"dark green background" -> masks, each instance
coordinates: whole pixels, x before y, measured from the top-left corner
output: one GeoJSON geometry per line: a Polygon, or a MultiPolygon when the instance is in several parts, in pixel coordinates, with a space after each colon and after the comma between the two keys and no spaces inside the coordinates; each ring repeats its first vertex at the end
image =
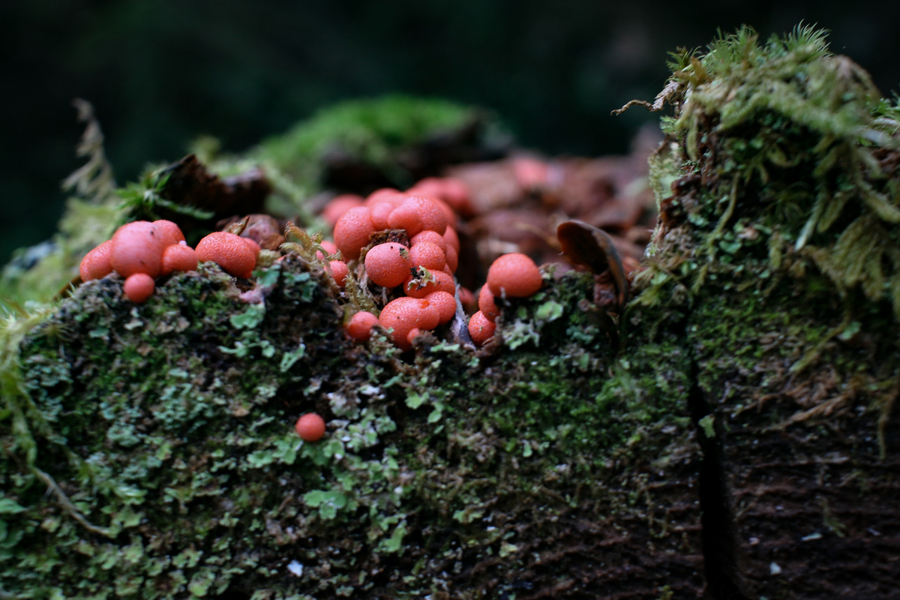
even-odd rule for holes
{"type": "Polygon", "coordinates": [[[612,118],[609,111],[634,98],[651,99],[664,85],[666,53],[680,46],[705,46],[720,28],[728,32],[745,22],[765,35],[788,31],[801,20],[831,29],[832,50],[849,55],[871,72],[883,92],[900,89],[900,2],[669,2],[638,0],[626,4],[581,0],[337,1],[267,0],[123,0],[117,1],[7,0],[0,3],[0,110],[3,126],[0,149],[0,263],[16,248],[51,236],[65,200],[58,183],[80,164],[73,152],[83,127],[75,123],[74,96],[92,101],[107,138],[107,150],[120,184],[134,177],[147,162],[179,159],[189,141],[201,133],[218,136],[228,150],[241,150],[338,100],[396,92],[443,97],[493,108],[513,130],[522,144],[546,152],[590,155],[624,151],[639,124],[657,119],[640,109],[612,118]]]}

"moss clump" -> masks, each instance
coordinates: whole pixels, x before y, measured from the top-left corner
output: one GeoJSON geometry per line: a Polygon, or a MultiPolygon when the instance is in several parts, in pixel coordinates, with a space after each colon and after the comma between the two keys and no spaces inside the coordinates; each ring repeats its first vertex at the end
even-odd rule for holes
{"type": "MultiPolygon", "coordinates": [[[[704,238],[697,248],[685,248],[697,259],[738,267],[751,246],[755,257],[767,257],[773,270],[800,259],[813,262],[843,294],[858,287],[872,300],[890,298],[900,316],[900,255],[896,251],[900,221],[896,160],[900,107],[882,99],[865,72],[847,58],[829,54],[823,31],[798,27],[792,35],[761,43],[753,30],[746,28],[715,41],[704,55],[684,51],[674,55],[674,75],[657,101],[676,104],[676,116],[663,119],[664,131],[677,143],[666,145],[653,161],[655,188],[662,193],[663,233],[686,218],[704,238]]],[[[694,287],[701,282],[711,266],[701,265],[694,287]]],[[[685,253],[668,253],[676,261],[685,253]]]]}
{"type": "MultiPolygon", "coordinates": [[[[808,353],[794,357],[790,372],[800,372],[818,358],[816,351],[839,335],[848,339],[860,330],[862,320],[870,319],[873,327],[893,326],[877,314],[886,299],[893,304],[897,315],[900,264],[893,261],[900,245],[900,210],[898,206],[900,107],[882,100],[864,72],[846,58],[829,54],[823,32],[800,27],[784,39],[774,37],[762,44],[753,30],[745,28],[715,41],[704,55],[684,51],[674,55],[674,75],[657,101],[675,104],[675,116],[663,119],[668,139],[651,162],[651,176],[659,193],[661,214],[647,270],[638,277],[639,304],[661,308],[674,303],[694,308],[701,293],[708,301],[725,291],[743,300],[736,306],[716,305],[744,323],[767,316],[793,330],[814,319],[817,323],[802,329],[808,353]]],[[[733,337],[720,322],[713,325],[714,338],[726,341],[733,337]]]]}
{"type": "Polygon", "coordinates": [[[9,592],[39,598],[56,591],[67,596],[94,596],[114,587],[118,595],[148,597],[215,594],[242,580],[250,592],[293,577],[287,567],[293,558],[307,563],[310,553],[326,552],[310,541],[329,529],[328,542],[353,548],[358,536],[375,548],[395,531],[400,518],[394,515],[403,489],[391,450],[372,453],[381,436],[396,429],[383,407],[358,406],[359,381],[335,378],[349,349],[340,329],[341,312],[320,281],[324,273],[307,268],[299,258],[289,258],[257,275],[270,289],[265,304],[248,305],[240,301],[231,279],[213,266],[169,279],[147,304],[137,307],[121,297],[121,281],[112,277],[85,285],[23,344],[23,401],[33,412],[31,432],[2,428],[8,454],[2,474],[8,501],[23,508],[10,525],[9,536],[16,541],[13,557],[5,563],[3,586],[9,592]],[[292,430],[297,416],[313,409],[330,416],[333,428],[327,443],[303,444],[292,430]],[[26,457],[15,448],[26,434],[38,439],[42,449],[26,457]],[[353,540],[341,541],[337,535],[351,515],[359,526],[353,540]],[[281,548],[299,542],[296,552],[282,556],[281,548]],[[329,402],[327,398],[344,393],[347,402],[329,402]],[[57,497],[43,497],[50,480],[57,497]]]}
{"type": "Polygon", "coordinates": [[[442,100],[429,100],[397,95],[373,100],[349,101],[328,108],[282,135],[265,140],[252,154],[256,157],[301,181],[316,182],[321,180],[326,160],[330,156],[368,164],[381,170],[398,186],[410,186],[413,182],[407,155],[415,145],[438,144],[469,135],[484,136],[482,142],[490,146],[506,143],[496,122],[492,123],[484,111],[442,100]]]}

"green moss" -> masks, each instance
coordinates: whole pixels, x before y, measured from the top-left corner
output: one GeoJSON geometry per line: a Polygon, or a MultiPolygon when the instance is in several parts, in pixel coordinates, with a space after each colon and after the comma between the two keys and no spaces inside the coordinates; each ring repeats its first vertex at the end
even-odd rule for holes
{"type": "MultiPolygon", "coordinates": [[[[889,331],[896,330],[900,265],[894,257],[900,244],[897,155],[898,105],[881,99],[865,73],[847,58],[829,54],[823,31],[798,27],[791,35],[762,42],[750,28],[714,40],[705,53],[682,51],[673,55],[673,75],[654,108],[667,101],[675,105],[675,116],[663,119],[667,140],[651,160],[651,175],[662,215],[649,255],[648,269],[637,277],[635,309],[655,315],[652,328],[685,327],[685,345],[697,364],[700,389],[711,395],[724,388],[749,407],[768,395],[800,390],[831,369],[829,388],[875,387],[889,374],[848,349],[864,340],[869,358],[894,356],[889,331]],[[895,317],[890,319],[885,303],[892,303],[895,317]]],[[[883,405],[883,393],[867,396],[873,407],[883,405]]]]}
{"type": "MultiPolygon", "coordinates": [[[[18,521],[26,526],[16,547],[16,559],[3,576],[6,589],[41,595],[56,581],[70,595],[89,595],[105,589],[115,574],[117,594],[153,597],[186,589],[194,594],[227,587],[232,577],[254,570],[261,552],[361,512],[374,503],[389,514],[397,492],[383,485],[398,475],[389,458],[370,459],[361,455],[394,427],[389,417],[366,409],[346,410],[347,425],[337,427],[329,443],[304,446],[292,432],[289,413],[317,408],[302,392],[332,371],[345,344],[339,326],[340,312],[311,279],[322,275],[299,270],[299,263],[280,263],[280,284],[269,298],[269,311],[243,307],[229,280],[215,267],[171,278],[148,303],[137,308],[121,298],[120,280],[109,278],[83,286],[26,343],[24,388],[47,427],[32,434],[64,444],[70,455],[51,445],[33,453],[35,469],[16,475],[15,463],[4,460],[4,488],[33,508],[18,521]],[[9,586],[9,574],[37,561],[48,517],[56,524],[50,532],[59,537],[59,562],[40,560],[46,581],[40,586],[9,586]],[[54,480],[83,518],[97,525],[87,532],[42,501],[42,487],[34,477],[38,469],[54,480]],[[295,502],[283,506],[282,488],[314,490],[326,484],[343,490],[326,504],[298,494],[295,502]],[[318,509],[305,528],[286,525],[304,507],[318,509]],[[133,539],[129,546],[105,553],[102,537],[133,539]],[[243,342],[250,350],[239,356],[222,352],[243,342]],[[298,339],[317,340],[304,354],[298,353],[298,339]],[[226,535],[230,541],[213,552],[226,535]],[[175,541],[167,531],[183,533],[175,541]]],[[[363,519],[373,540],[390,536],[383,518],[374,525],[363,519]]],[[[8,459],[19,454],[10,441],[23,436],[4,427],[8,459]]]]}
{"type": "MultiPolygon", "coordinates": [[[[668,226],[686,219],[703,238],[687,249],[699,262],[708,261],[729,265],[744,264],[747,246],[757,241],[757,256],[768,250],[771,266],[778,269],[784,259],[813,263],[842,294],[858,288],[871,300],[892,299],[896,315],[900,315],[900,254],[895,250],[900,240],[897,166],[890,158],[900,146],[896,138],[898,105],[882,99],[866,73],[847,58],[829,54],[824,32],[801,26],[785,38],[772,37],[763,44],[753,30],[745,27],[712,43],[706,53],[682,51],[673,55],[673,75],[659,99],[676,105],[676,116],[664,119],[664,129],[671,139],[650,163],[668,226]]],[[[701,265],[692,288],[696,289],[712,266],[701,265]]]]}
{"type": "MultiPolygon", "coordinates": [[[[726,584],[710,579],[708,593],[723,596],[739,589],[745,597],[818,597],[845,574],[808,571],[806,566],[827,564],[832,555],[815,554],[788,541],[811,534],[859,540],[883,525],[881,517],[860,513],[856,491],[834,493],[836,480],[856,480],[867,505],[889,505],[895,491],[875,488],[893,451],[890,429],[898,373],[900,200],[898,103],[881,99],[864,71],[847,58],[829,54],[823,32],[798,27],[791,36],[760,41],[754,31],[746,28],[720,37],[704,52],[676,52],[672,77],[652,108],[674,104],[674,115],[663,120],[666,139],[649,164],[661,215],[643,272],[635,277],[635,297],[622,322],[630,333],[619,361],[639,359],[665,339],[664,358],[646,363],[651,378],[621,380],[608,391],[619,393],[635,380],[641,393],[675,399],[696,421],[706,462],[704,528],[709,527],[707,573],[724,573],[726,584]],[[823,471],[805,467],[831,456],[845,457],[850,468],[823,471]],[[792,576],[773,580],[769,566],[775,561],[792,576]],[[748,543],[747,539],[781,539],[776,548],[748,543]]],[[[864,560],[877,561],[877,550],[864,560]]]]}
{"type": "Polygon", "coordinates": [[[412,146],[445,136],[485,119],[485,115],[477,109],[441,100],[429,100],[397,95],[371,100],[350,101],[327,108],[308,120],[299,124],[283,135],[265,140],[253,154],[260,159],[291,175],[296,181],[319,182],[324,157],[328,154],[342,154],[353,159],[379,168],[399,186],[412,184],[409,175],[398,161],[398,155],[412,146]]]}

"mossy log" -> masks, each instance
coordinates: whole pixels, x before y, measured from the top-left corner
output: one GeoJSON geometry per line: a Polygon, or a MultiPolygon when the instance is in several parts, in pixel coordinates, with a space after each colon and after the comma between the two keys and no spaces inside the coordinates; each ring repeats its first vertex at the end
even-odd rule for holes
{"type": "Polygon", "coordinates": [[[591,597],[601,588],[623,595],[656,596],[664,586],[693,597],[702,586],[693,425],[677,411],[675,399],[684,394],[681,365],[673,371],[671,404],[646,405],[629,390],[603,390],[612,355],[607,334],[591,322],[592,277],[573,273],[531,299],[506,308],[505,345],[478,358],[470,349],[424,336],[412,361],[380,337],[364,348],[343,337],[339,306],[323,267],[295,255],[257,273],[267,287],[264,305],[242,303],[234,281],[214,266],[170,278],[145,305],[135,306],[121,296],[121,281],[114,277],[88,283],[33,332],[22,345],[23,382],[30,401],[20,407],[25,422],[8,441],[22,462],[4,462],[4,475],[21,510],[8,524],[15,547],[15,592],[57,589],[66,596],[103,594],[174,597],[225,593],[330,596],[403,597],[424,594],[479,598],[509,594],[591,597]],[[292,430],[297,416],[312,409],[328,417],[329,432],[323,443],[303,444],[292,430]],[[37,444],[29,467],[27,443],[37,444]]]}
{"type": "Polygon", "coordinates": [[[0,522],[0,583],[3,595],[22,597],[438,598],[892,598],[900,559],[898,428],[900,257],[900,144],[897,106],[877,101],[864,73],[846,59],[829,55],[820,34],[807,30],[762,44],[749,29],[717,41],[705,55],[680,55],[660,101],[675,104],[675,116],[664,121],[667,139],[651,162],[661,221],[616,331],[596,306],[593,274],[544,270],[544,288],[531,299],[505,302],[494,342],[477,352],[444,330],[418,337],[413,351],[402,355],[381,333],[362,346],[345,338],[340,323],[357,301],[340,293],[310,246],[296,244],[283,260],[259,268],[252,281],[236,281],[211,264],[161,281],[149,302],[138,307],[123,299],[117,275],[87,283],[55,308],[7,323],[4,348],[0,522]],[[292,429],[298,416],[313,410],[327,417],[328,433],[320,443],[302,443],[292,429]]]}

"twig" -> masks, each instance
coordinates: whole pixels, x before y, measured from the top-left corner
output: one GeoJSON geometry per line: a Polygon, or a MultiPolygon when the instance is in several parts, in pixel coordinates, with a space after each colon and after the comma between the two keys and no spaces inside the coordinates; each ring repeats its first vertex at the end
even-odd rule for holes
{"type": "Polygon", "coordinates": [[[82,515],[64,492],[50,475],[35,467],[31,467],[35,473],[54,493],[59,503],[68,514],[85,528],[91,532],[111,538],[117,537],[110,529],[96,526],[91,523],[82,515]]]}

